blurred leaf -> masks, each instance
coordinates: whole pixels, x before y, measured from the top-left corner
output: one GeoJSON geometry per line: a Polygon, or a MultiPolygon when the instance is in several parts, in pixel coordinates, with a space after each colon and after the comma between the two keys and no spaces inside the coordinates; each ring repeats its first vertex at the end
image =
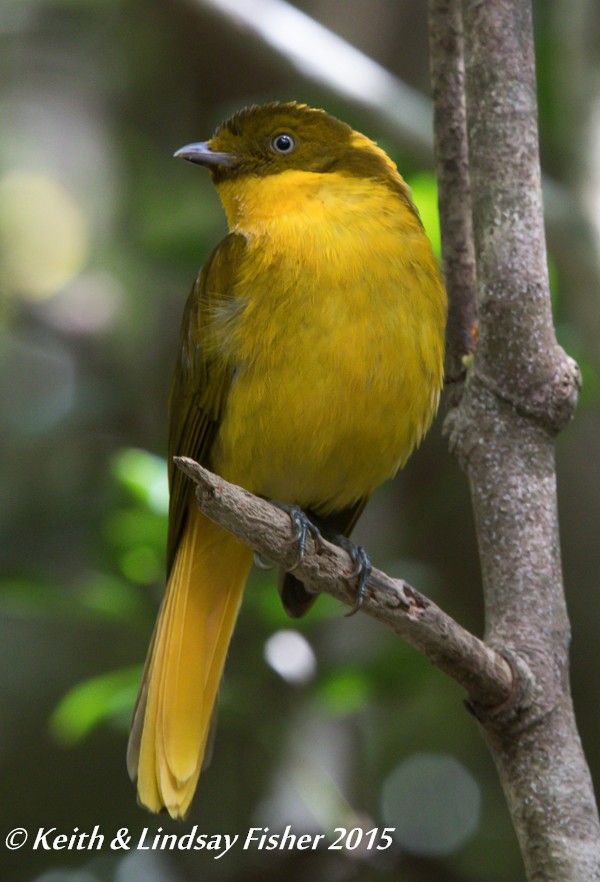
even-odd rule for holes
{"type": "Polygon", "coordinates": [[[30,580],[25,578],[4,579],[0,584],[0,606],[5,613],[20,615],[42,615],[72,612],[73,608],[73,596],[71,592],[60,591],[56,586],[52,586],[45,582],[30,580]]]}
{"type": "Polygon", "coordinates": [[[138,589],[121,579],[99,572],[89,572],[78,593],[79,602],[83,611],[88,611],[96,616],[112,620],[137,621],[145,612],[145,606],[141,595],[138,589]]]}
{"type": "Polygon", "coordinates": [[[120,724],[129,717],[138,688],[142,669],[140,665],[93,678],[77,685],[66,694],[56,707],[50,718],[50,729],[56,740],[63,745],[72,746],[83,740],[94,728],[107,721],[120,724]]]}
{"type": "Polygon", "coordinates": [[[410,176],[407,181],[412,191],[413,199],[417,207],[423,224],[435,254],[439,258],[441,254],[441,239],[438,206],[438,195],[436,178],[432,173],[423,171],[410,176]]]}
{"type": "Polygon", "coordinates": [[[85,574],[79,585],[63,585],[23,578],[8,579],[0,581],[0,607],[5,613],[30,617],[60,617],[70,619],[104,619],[110,621],[118,620],[135,621],[144,613],[144,606],[138,589],[118,578],[99,572],[91,571],[85,574]]]}
{"type": "Polygon", "coordinates": [[[346,668],[337,671],[328,677],[317,690],[317,695],[331,713],[338,715],[344,715],[353,713],[363,708],[368,701],[371,694],[371,685],[369,676],[363,670],[346,668]]]}
{"type": "Polygon", "coordinates": [[[138,499],[143,502],[153,511],[164,515],[168,510],[168,492],[167,469],[165,460],[144,450],[133,448],[125,448],[117,453],[113,458],[112,465],[112,472],[119,482],[125,487],[138,499]]]}
{"type": "Polygon", "coordinates": [[[146,545],[138,545],[126,551],[119,559],[119,566],[125,577],[131,581],[140,584],[151,584],[159,579],[162,569],[162,562],[161,558],[154,549],[146,545]]]}
{"type": "Polygon", "coordinates": [[[162,551],[165,544],[167,525],[166,516],[147,509],[131,509],[119,509],[109,514],[105,521],[104,533],[107,539],[115,546],[119,548],[128,547],[141,543],[152,546],[162,551]]]}

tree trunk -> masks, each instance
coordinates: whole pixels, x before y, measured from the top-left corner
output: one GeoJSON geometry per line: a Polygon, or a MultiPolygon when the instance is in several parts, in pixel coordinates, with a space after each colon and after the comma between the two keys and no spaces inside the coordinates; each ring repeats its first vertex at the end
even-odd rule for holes
{"type": "Polygon", "coordinates": [[[446,421],[448,435],[469,480],[476,522],[486,609],[486,642],[510,661],[516,678],[513,698],[495,709],[472,703],[497,766],[524,857],[528,878],[537,882],[589,882],[600,879],[600,828],[590,777],[575,724],[568,678],[569,625],[564,598],[557,517],[554,436],[572,417],[580,381],[577,367],[556,343],[551,315],[541,197],[532,24],[529,0],[462,0],[430,0],[432,62],[444,258],[455,324],[463,329],[449,337],[449,363],[455,367],[469,350],[464,344],[476,307],[465,294],[465,275],[454,272],[456,249],[468,254],[469,224],[462,222],[463,240],[458,242],[452,188],[458,186],[470,201],[474,235],[479,341],[460,396],[456,396],[446,421]],[[460,102],[460,88],[464,71],[465,101],[460,102]]]}

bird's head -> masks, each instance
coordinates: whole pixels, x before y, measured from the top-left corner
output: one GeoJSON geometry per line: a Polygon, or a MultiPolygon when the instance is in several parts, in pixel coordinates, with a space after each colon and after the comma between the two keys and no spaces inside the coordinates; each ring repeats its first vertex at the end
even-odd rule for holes
{"type": "Polygon", "coordinates": [[[220,125],[210,140],[187,145],[176,152],[175,156],[209,168],[216,185],[245,176],[263,177],[291,170],[325,173],[336,172],[343,175],[378,179],[397,188],[405,186],[393,162],[375,143],[322,110],[292,102],[270,104],[245,108],[220,125]]]}

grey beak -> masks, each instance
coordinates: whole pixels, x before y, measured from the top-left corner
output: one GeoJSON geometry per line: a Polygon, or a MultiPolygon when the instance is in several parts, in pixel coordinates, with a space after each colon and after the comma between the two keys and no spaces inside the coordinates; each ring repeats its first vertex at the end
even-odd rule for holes
{"type": "Polygon", "coordinates": [[[209,167],[216,166],[223,166],[230,167],[235,164],[236,158],[234,155],[226,153],[213,151],[210,147],[208,142],[198,142],[189,144],[179,149],[174,153],[174,157],[184,159],[193,163],[209,167]]]}

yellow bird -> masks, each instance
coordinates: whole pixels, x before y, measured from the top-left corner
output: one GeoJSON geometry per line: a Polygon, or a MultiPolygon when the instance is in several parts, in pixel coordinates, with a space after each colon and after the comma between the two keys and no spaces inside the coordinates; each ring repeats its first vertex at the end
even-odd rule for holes
{"type": "MultiPolygon", "coordinates": [[[[223,123],[209,141],[185,146],[175,155],[209,168],[228,220],[229,235],[216,247],[199,274],[185,307],[179,353],[170,400],[170,497],[167,588],[153,636],[134,713],[128,751],[128,767],[141,803],[153,812],[166,808],[173,818],[183,817],[190,806],[203,763],[218,687],[252,559],[252,550],[198,512],[191,483],[172,463],[172,456],[185,455],[256,494],[303,508],[323,530],[348,536],[373,490],[402,466],[428,429],[437,408],[442,384],[446,297],[440,273],[407,186],[391,159],[373,142],[323,111],[294,102],[245,108],[223,123]]],[[[283,603],[292,615],[301,615],[313,600],[301,583],[288,573],[281,584],[283,603]]]]}

